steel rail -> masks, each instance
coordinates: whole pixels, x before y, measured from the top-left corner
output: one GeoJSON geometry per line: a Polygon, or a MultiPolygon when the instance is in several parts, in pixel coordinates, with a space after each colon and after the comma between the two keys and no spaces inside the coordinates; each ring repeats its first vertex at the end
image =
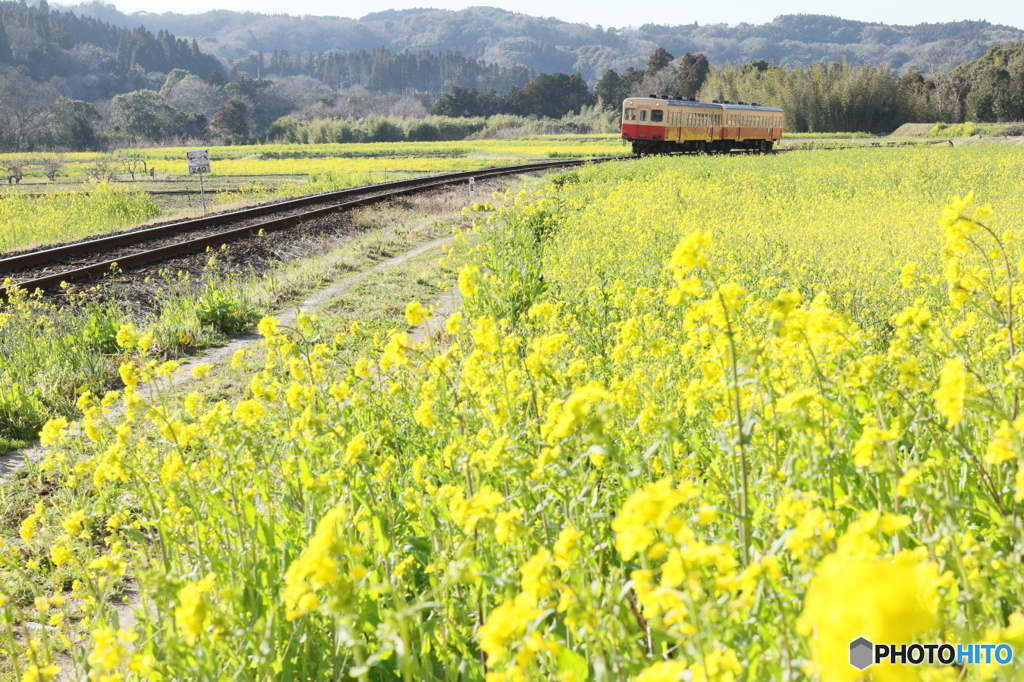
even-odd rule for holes
{"type": "Polygon", "coordinates": [[[303,207],[312,204],[341,199],[371,192],[375,194],[277,218],[254,223],[160,247],[13,284],[8,287],[0,287],[0,299],[7,299],[13,287],[33,291],[52,291],[63,283],[95,279],[109,273],[112,267],[130,268],[197,251],[242,237],[284,228],[337,211],[375,203],[397,196],[460,183],[472,178],[486,178],[581,165],[585,163],[630,159],[634,156],[558,160],[489,168],[388,182],[304,196],[241,210],[98,238],[93,240],[36,251],[0,260],[0,273],[13,271],[69,257],[189,231],[303,207]]]}

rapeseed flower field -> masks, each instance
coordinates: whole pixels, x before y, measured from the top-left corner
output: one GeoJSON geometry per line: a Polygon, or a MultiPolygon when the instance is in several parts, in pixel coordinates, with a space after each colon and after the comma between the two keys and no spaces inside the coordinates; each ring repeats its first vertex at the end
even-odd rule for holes
{"type": "Polygon", "coordinates": [[[16,195],[0,198],[0,253],[58,238],[68,240],[133,226],[159,215],[160,210],[147,193],[104,182],[94,184],[89,192],[71,191],[40,197],[29,197],[16,195]]]}
{"type": "Polygon", "coordinates": [[[1024,381],[1019,318],[1024,228],[1021,159],[1004,151],[900,149],[752,158],[655,159],[590,167],[554,176],[516,196],[496,196],[449,254],[465,306],[443,319],[424,301],[410,301],[405,320],[433,332],[421,343],[402,330],[352,362],[344,349],[352,330],[331,328],[307,313],[288,329],[267,317],[259,325],[266,355],[238,399],[208,400],[199,392],[178,396],[160,386],[177,365],[146,356],[147,341],[130,328],[121,329],[123,391],[81,395],[79,425],[53,419],[40,436],[51,452],[39,471],[38,488],[72,491],[77,507],[56,507],[43,494],[0,548],[0,642],[17,680],[292,679],[689,682],[1020,679],[1024,627],[1022,393],[1024,381]],[[991,660],[964,666],[877,664],[862,672],[849,664],[849,644],[860,636],[877,643],[1005,644],[1018,653],[1008,666],[991,660]],[[109,600],[131,579],[142,597],[133,624],[120,623],[109,600]]]}

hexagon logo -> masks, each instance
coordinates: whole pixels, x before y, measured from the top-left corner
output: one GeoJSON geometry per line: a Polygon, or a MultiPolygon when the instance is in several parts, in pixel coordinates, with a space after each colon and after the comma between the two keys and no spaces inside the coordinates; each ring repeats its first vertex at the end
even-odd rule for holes
{"type": "Polygon", "coordinates": [[[850,664],[859,670],[863,670],[873,664],[873,643],[863,637],[860,637],[850,643],[850,664]]]}

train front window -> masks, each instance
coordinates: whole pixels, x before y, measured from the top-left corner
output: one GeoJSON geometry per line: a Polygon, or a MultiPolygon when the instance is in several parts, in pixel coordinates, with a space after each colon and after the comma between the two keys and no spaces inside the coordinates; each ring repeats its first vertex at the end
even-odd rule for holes
{"type": "Polygon", "coordinates": [[[636,108],[626,108],[624,116],[625,120],[631,121],[636,120],[636,108]]]}
{"type": "Polygon", "coordinates": [[[646,121],[647,119],[647,110],[640,110],[640,120],[642,121],[646,121]]]}
{"type": "Polygon", "coordinates": [[[651,113],[651,122],[663,122],[663,110],[653,110],[651,113]]]}

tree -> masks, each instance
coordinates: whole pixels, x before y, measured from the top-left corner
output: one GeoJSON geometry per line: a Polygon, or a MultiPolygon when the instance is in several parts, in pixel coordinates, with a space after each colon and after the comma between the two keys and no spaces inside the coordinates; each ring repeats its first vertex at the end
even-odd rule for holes
{"type": "Polygon", "coordinates": [[[604,108],[611,111],[618,110],[622,105],[623,100],[630,96],[641,94],[642,85],[646,73],[629,66],[621,76],[613,70],[606,72],[595,87],[594,94],[602,103],[604,108]]]}
{"type": "Polygon", "coordinates": [[[429,110],[432,115],[455,117],[472,117],[484,115],[481,100],[482,94],[475,88],[467,88],[459,86],[455,86],[447,93],[435,101],[429,110]]]}
{"type": "Polygon", "coordinates": [[[274,121],[292,111],[292,104],[278,94],[274,82],[264,79],[253,79],[243,72],[238,75],[235,81],[224,87],[233,98],[244,99],[248,108],[249,133],[257,136],[262,134],[274,121]]]}
{"type": "Polygon", "coordinates": [[[247,140],[250,134],[249,117],[249,108],[246,102],[240,98],[231,98],[218,109],[211,122],[212,127],[232,142],[243,142],[247,140]]]}
{"type": "Polygon", "coordinates": [[[33,147],[39,134],[45,129],[48,109],[58,96],[57,88],[50,83],[38,83],[15,69],[0,67],[0,134],[6,138],[6,145],[17,151],[28,151],[33,147]]]}
{"type": "Polygon", "coordinates": [[[95,149],[97,145],[96,133],[94,126],[101,118],[95,107],[90,103],[59,96],[48,109],[47,132],[45,139],[46,145],[52,148],[62,148],[74,151],[81,151],[95,149]]]}
{"type": "Polygon", "coordinates": [[[621,88],[621,79],[618,73],[614,69],[609,69],[604,73],[595,86],[594,91],[594,95],[605,110],[613,110],[618,109],[621,105],[622,98],[619,97],[621,88]]]}
{"type": "Polygon", "coordinates": [[[57,175],[63,168],[65,164],[64,157],[61,155],[44,156],[38,159],[38,164],[41,169],[50,182],[54,182],[57,175]]]}
{"type": "Polygon", "coordinates": [[[647,63],[647,74],[652,75],[668,67],[674,59],[674,56],[662,47],[658,47],[650,56],[647,63]]]}
{"type": "Polygon", "coordinates": [[[2,12],[0,12],[0,65],[11,64],[13,63],[13,55],[10,43],[4,24],[2,12]]]}
{"type": "MultiPolygon", "coordinates": [[[[741,68],[741,72],[745,74],[760,73],[766,72],[771,66],[765,59],[757,59],[747,63],[741,68]]],[[[690,56],[688,52],[686,56],[690,56]]]]}
{"type": "Polygon", "coordinates": [[[644,78],[645,72],[632,67],[628,67],[621,77],[621,81],[620,99],[624,99],[628,96],[641,94],[640,91],[644,78]]]}
{"type": "Polygon", "coordinates": [[[160,95],[166,98],[178,83],[179,83],[191,75],[187,70],[179,68],[174,68],[167,76],[164,83],[159,92],[160,95]]]}
{"type": "Polygon", "coordinates": [[[559,118],[568,112],[579,113],[582,107],[589,104],[591,97],[585,81],[579,73],[571,75],[561,72],[550,74],[541,74],[527,84],[523,91],[530,108],[530,113],[551,118],[559,118]]]}
{"type": "Polygon", "coordinates": [[[31,159],[23,157],[10,157],[0,160],[0,169],[3,169],[7,175],[8,184],[19,184],[24,176],[25,171],[32,163],[31,159]]]}
{"type": "Polygon", "coordinates": [[[111,120],[114,130],[120,137],[130,140],[158,140],[172,132],[174,119],[179,113],[156,92],[149,90],[138,90],[133,92],[114,96],[111,105],[111,120]]]}
{"type": "MultiPolygon", "coordinates": [[[[704,54],[693,55],[687,52],[680,60],[676,82],[677,94],[684,97],[695,97],[707,78],[711,66],[704,54]]],[[[758,60],[767,68],[767,63],[762,60],[758,60]]]]}
{"type": "Polygon", "coordinates": [[[131,178],[134,182],[136,178],[136,174],[141,172],[144,175],[148,173],[147,164],[144,158],[138,157],[120,157],[119,161],[122,168],[131,178]]]}
{"type": "Polygon", "coordinates": [[[201,139],[207,135],[209,124],[207,117],[202,113],[180,113],[175,118],[173,122],[173,129],[175,134],[180,135],[186,138],[201,139]]]}
{"type": "Polygon", "coordinates": [[[229,98],[223,87],[210,84],[193,75],[189,75],[174,84],[164,96],[167,102],[177,109],[185,114],[201,114],[210,120],[222,104],[229,98]]]}

